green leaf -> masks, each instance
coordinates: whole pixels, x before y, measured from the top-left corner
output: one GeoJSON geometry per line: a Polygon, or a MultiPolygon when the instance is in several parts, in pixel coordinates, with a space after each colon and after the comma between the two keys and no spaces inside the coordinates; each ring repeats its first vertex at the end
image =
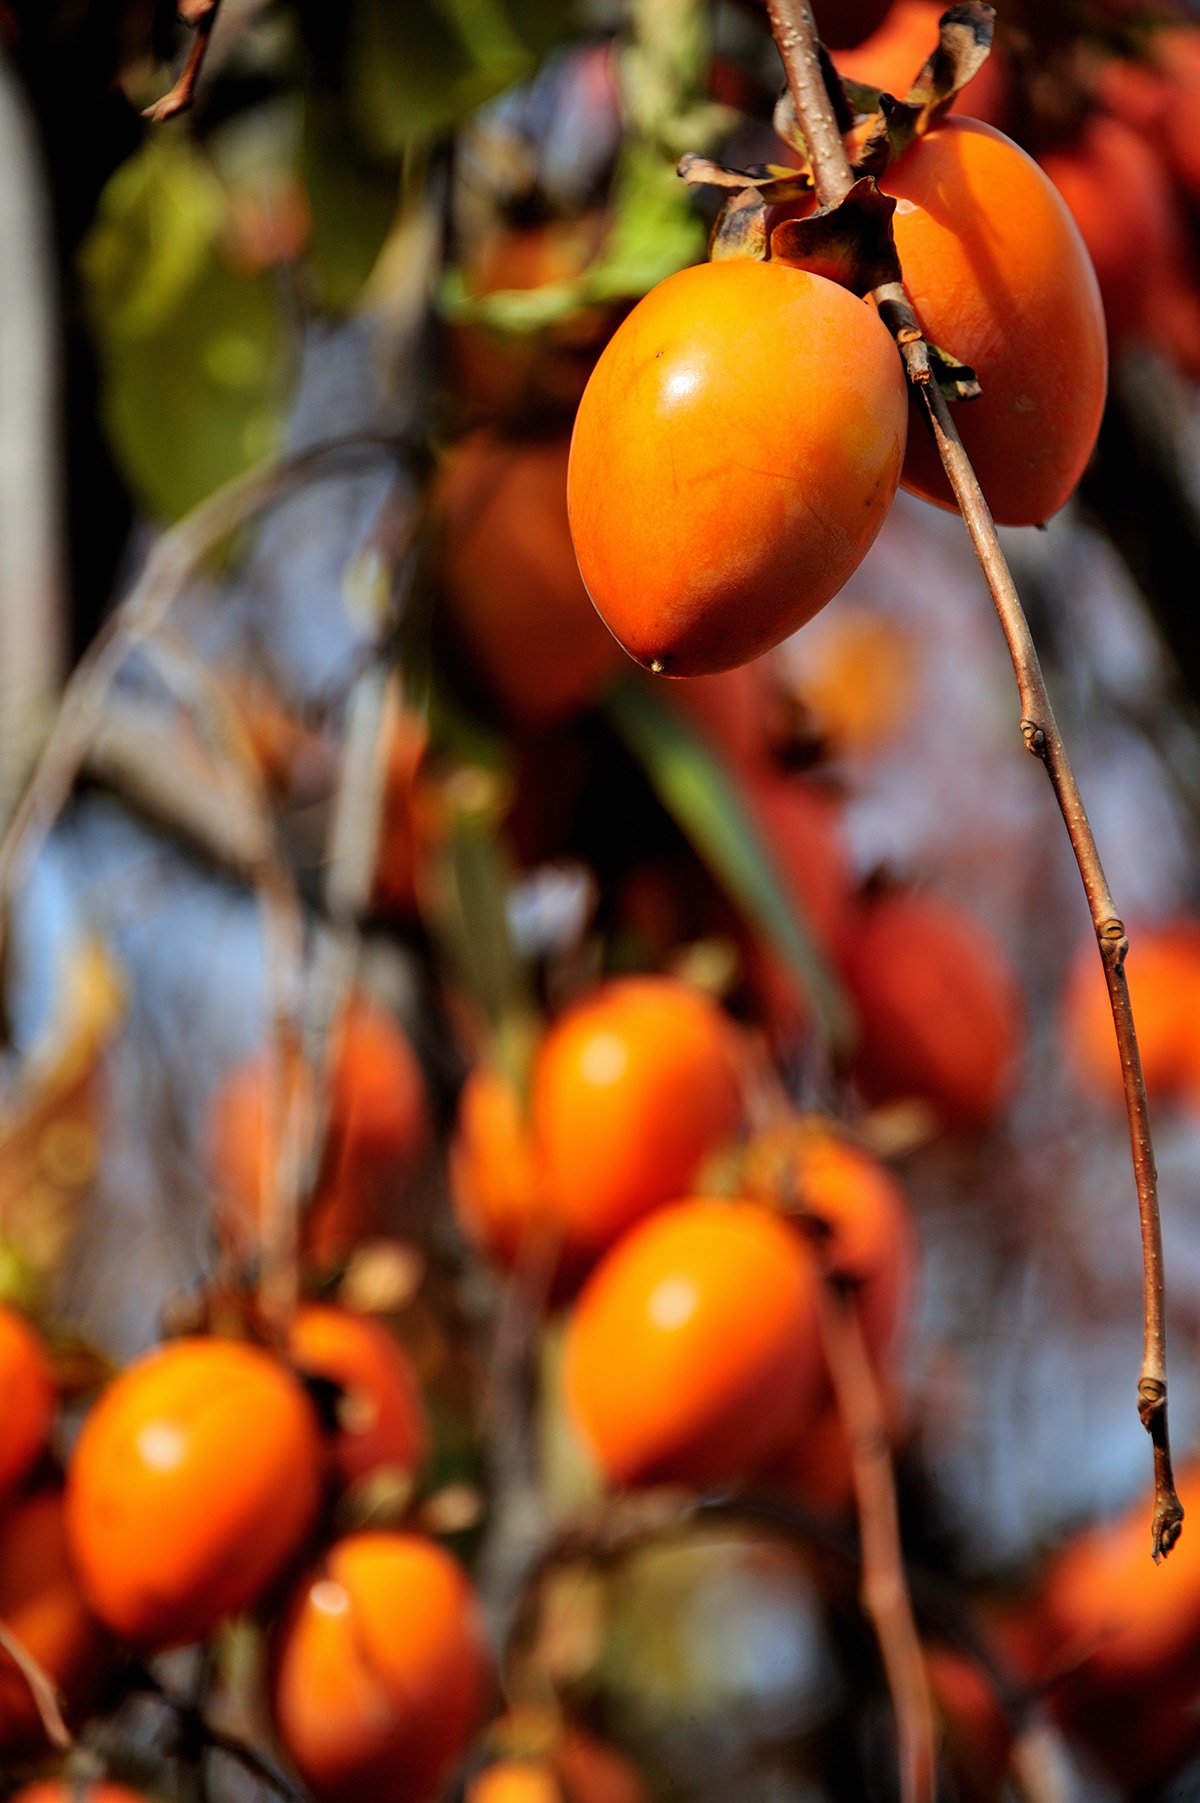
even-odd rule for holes
{"type": "Polygon", "coordinates": [[[139,152],[116,172],[102,194],[96,221],[80,253],[80,270],[103,373],[103,417],[113,450],[141,507],[156,517],[174,520],[227,480],[275,450],[280,435],[287,371],[286,344],[275,277],[267,272],[241,276],[223,262],[220,240],[228,218],[225,192],[208,162],[185,134],[167,130],[151,134],[139,152]]]}
{"type": "Polygon", "coordinates": [[[400,158],[411,145],[443,132],[530,70],[535,59],[500,0],[366,0],[357,6],[347,74],[347,96],[354,121],[366,145],[375,153],[400,158]]]}
{"type": "Polygon", "coordinates": [[[750,921],[785,959],[809,1000],[818,1032],[831,1052],[840,1058],[852,1047],[854,1018],[837,980],[823,958],[811,930],[785,886],[757,825],[752,821],[727,771],[694,732],[661,702],[649,683],[628,679],[617,686],[609,701],[609,712],[621,736],[645,770],[657,795],[720,883],[750,921]]]}
{"type": "Polygon", "coordinates": [[[348,127],[343,109],[333,96],[311,94],[306,101],[300,164],[312,211],[312,232],[307,259],[324,309],[341,312],[354,302],[370,274],[395,218],[398,202],[398,184],[395,171],[364,156],[348,127]]]}

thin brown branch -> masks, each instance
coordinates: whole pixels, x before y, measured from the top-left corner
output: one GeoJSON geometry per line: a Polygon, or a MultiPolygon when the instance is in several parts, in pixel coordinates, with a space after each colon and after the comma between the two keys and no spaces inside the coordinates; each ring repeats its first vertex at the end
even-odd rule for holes
{"type": "MultiPolygon", "coordinates": [[[[1105,877],[1099,854],[1050,703],[1036,650],[990,511],[939,386],[931,377],[926,346],[904,289],[893,283],[875,293],[880,312],[895,337],[915,391],[921,395],[947,475],[987,581],[1012,660],[1021,702],[1021,732],[1028,748],[1045,763],[1081,875],[1103,963],[1121,1060],[1141,1226],[1144,1279],[1144,1352],[1138,1388],[1140,1414],[1153,1442],[1156,1485],[1151,1552],[1156,1561],[1170,1552],[1181,1530],[1183,1511],[1174,1486],[1168,1434],[1163,1254],[1157,1183],[1142,1070],[1124,965],[1128,941],[1105,877]]],[[[770,13],[800,124],[810,151],[819,204],[833,205],[849,191],[854,179],[823,78],[816,32],[807,0],[769,0],[770,13]]]]}
{"type": "Polygon", "coordinates": [[[22,1642],[4,1622],[0,1621],[0,1647],[16,1665],[29,1690],[47,1739],[56,1750],[65,1751],[73,1746],[73,1738],[63,1719],[58,1692],[52,1680],[22,1642]]]}
{"type": "Polygon", "coordinates": [[[929,1681],[913,1614],[902,1555],[893,1471],[881,1389],[865,1345],[855,1297],[844,1285],[830,1279],[820,1285],[819,1303],[822,1344],[849,1446],[860,1530],[863,1605],[875,1629],[896,1717],[902,1803],[934,1803],[936,1792],[935,1729],[929,1681]]]}
{"type": "Polygon", "coordinates": [[[1069,1759],[1059,1731],[1040,1711],[1032,1714],[1015,1737],[1009,1758],[1009,1777],[1022,1803],[1069,1803],[1073,1793],[1069,1759]]]}
{"type": "Polygon", "coordinates": [[[177,15],[183,23],[191,27],[194,33],[182,71],[169,92],[143,111],[143,117],[159,125],[191,108],[221,0],[181,0],[177,15]]]}

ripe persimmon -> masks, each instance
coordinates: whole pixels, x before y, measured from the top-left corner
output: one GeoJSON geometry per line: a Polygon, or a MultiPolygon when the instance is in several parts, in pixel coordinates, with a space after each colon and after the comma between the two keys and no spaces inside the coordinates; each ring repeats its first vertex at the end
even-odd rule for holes
{"type": "Polygon", "coordinates": [[[323,1803],[346,1803],[369,1796],[377,1803],[424,1803],[462,1751],[477,1721],[488,1683],[488,1662],[479,1615],[469,1583],[453,1557],[423,1537],[391,1532],[363,1532],[340,1539],[324,1555],[317,1571],[303,1580],[276,1634],[273,1649],[272,1706],[278,1738],[308,1786],[323,1803]]]}
{"type": "Polygon", "coordinates": [[[141,1648],[160,1648],[203,1638],[222,1618],[253,1603],[298,1549],[316,1515],[320,1496],[321,1449],[315,1413],[300,1384],[277,1358],[253,1345],[225,1340],[192,1338],[174,1342],[144,1356],[109,1384],[86,1418],[68,1465],[66,1495],[67,1540],[86,1600],[99,1619],[121,1638],[141,1648]]]}
{"type": "Polygon", "coordinates": [[[330,1451],[337,1480],[343,1488],[384,1469],[410,1476],[422,1466],[428,1450],[428,1435],[420,1389],[405,1352],[387,1327],[372,1317],[329,1305],[310,1303],[299,1307],[288,1330],[287,1351],[292,1361],[304,1374],[334,1381],[343,1392],[336,1405],[337,1433],[330,1451]]]}
{"type": "Polygon", "coordinates": [[[531,1083],[531,1120],[544,1179],[547,1222],[568,1257],[593,1258],[642,1214],[687,1192],[703,1161],[724,1146],[737,1130],[741,1113],[741,1077],[734,1027],[714,1001],[689,985],[666,977],[646,976],[609,981],[574,1005],[546,1032],[535,1055],[531,1083]]]}
{"type": "Polygon", "coordinates": [[[845,957],[845,972],[858,1010],[860,1037],[853,1061],[853,1073],[867,1099],[875,1103],[914,1097],[929,1104],[941,1126],[954,1130],[980,1129],[988,1123],[1011,1091],[1022,1040],[1022,1007],[1016,979],[1002,948],[980,924],[947,900],[930,894],[896,892],[874,898],[861,908],[845,957]]]}
{"type": "Polygon", "coordinates": [[[1001,1793],[1014,1738],[1013,1724],[1003,1709],[993,1684],[978,1662],[942,1641],[924,1646],[924,1661],[934,1704],[942,1734],[943,1752],[954,1776],[956,1791],[964,1803],[993,1803],[1001,1793]]]}
{"type": "MultiPolygon", "coordinates": [[[[833,60],[842,75],[881,90],[902,101],[939,40],[939,21],[945,9],[940,0],[895,0],[876,30],[853,48],[838,51],[833,60]]],[[[994,52],[954,101],[954,112],[997,124],[1005,113],[1007,84],[1000,59],[994,52]]]]}
{"type": "Polygon", "coordinates": [[[547,725],[594,701],[623,661],[619,647],[591,605],[576,562],[567,515],[568,438],[514,442],[484,430],[461,442],[451,453],[435,487],[432,510],[442,538],[441,581],[449,611],[490,691],[513,722],[532,727],[547,725]]]}
{"type": "MultiPolygon", "coordinates": [[[[17,1503],[0,1522],[0,1617],[55,1685],[68,1720],[78,1718],[97,1702],[115,1653],[108,1635],[87,1609],[68,1556],[61,1493],[43,1489],[17,1503]]],[[[27,1683],[7,1653],[0,1651],[0,1750],[7,1758],[44,1749],[44,1729],[27,1683]]]]}
{"type": "Polygon", "coordinates": [[[466,1789],[465,1803],[565,1803],[563,1792],[552,1767],[543,1759],[507,1758],[493,1761],[473,1777],[466,1789]]]}
{"type": "MultiPolygon", "coordinates": [[[[1132,931],[1125,967],[1136,1024],[1143,1074],[1149,1095],[1157,1101],[1200,1101],[1200,921],[1180,919],[1150,930],[1132,931]]],[[[1062,1012],[1063,1041],[1069,1067],[1078,1085],[1114,1103],[1123,1102],[1122,1072],[1102,962],[1094,939],[1079,948],[1068,976],[1062,1012]]]]}
{"type": "Polygon", "coordinates": [[[10,1306],[0,1303],[0,1504],[9,1496],[29,1473],[46,1443],[53,1416],[55,1394],[50,1369],[41,1342],[25,1318],[10,1306]]]}
{"type": "Polygon", "coordinates": [[[1200,373],[1200,301],[1195,292],[1195,268],[1187,243],[1187,229],[1166,168],[1156,148],[1121,120],[1094,114],[1086,118],[1073,142],[1042,154],[1039,160],[1065,201],[1082,234],[1099,281],[1110,337],[1114,344],[1139,337],[1159,346],[1192,374],[1200,373]]]}
{"type": "MultiPolygon", "coordinates": [[[[1090,1528],[1068,1543],[1051,1561],[1032,1608],[1028,1629],[1030,1643],[1039,1649],[1044,1672],[1061,1673],[1050,1694],[1053,1707],[1065,1725],[1093,1748],[1122,1784],[1135,1788],[1166,1775],[1194,1745],[1200,1732],[1193,1705],[1200,1678],[1200,1541],[1183,1533],[1168,1560],[1156,1565],[1149,1556],[1150,1498],[1139,1498],[1137,1504],[1111,1523],[1090,1528]]],[[[1176,1472],[1185,1507],[1200,1489],[1200,1469],[1193,1463],[1176,1472]]]]}
{"type": "Polygon", "coordinates": [[[1182,24],[1154,30],[1143,40],[1144,59],[1109,58],[1096,71],[1092,92],[1103,107],[1118,119],[1146,135],[1165,159],[1180,188],[1194,201],[1200,198],[1200,155],[1191,125],[1200,91],[1200,32],[1194,24],[1182,24]]]}
{"type": "Polygon", "coordinates": [[[543,1227],[550,1233],[542,1168],[526,1109],[515,1087],[498,1072],[481,1063],[470,1073],[460,1095],[456,1128],[449,1155],[450,1190],[456,1218],[468,1240],[485,1255],[507,1266],[513,1265],[528,1234],[543,1227]]]}
{"type": "MultiPolygon", "coordinates": [[[[336,1262],[362,1235],[381,1229],[397,1192],[428,1150],[430,1135],[427,1095],[420,1066],[406,1034],[387,1010],[361,996],[354,996],[332,1036],[327,1125],[322,1165],[302,1225],[303,1252],[318,1266],[336,1262]]],[[[210,1111],[210,1162],[217,1191],[218,1226],[226,1238],[245,1253],[256,1246],[264,1198],[278,1157],[276,1136],[268,1119],[274,1103],[271,1060],[260,1054],[229,1072],[215,1093],[210,1111]]],[[[308,1074],[298,1070],[292,1077],[313,1106],[308,1074]]]]}
{"type": "Polygon", "coordinates": [[[106,1781],[88,1781],[82,1784],[68,1779],[40,1780],[13,1793],[9,1803],[146,1803],[145,1796],[123,1785],[106,1781]]]}
{"type": "Polygon", "coordinates": [[[768,1209],[747,1201],[689,1200],[657,1211],[618,1241],[593,1272],[569,1314],[564,1347],[564,1391],[569,1416],[604,1475],[613,1483],[664,1481],[703,1483],[747,1476],[769,1464],[816,1405],[821,1373],[813,1264],[797,1231],[768,1209]]]}
{"type": "Polygon", "coordinates": [[[811,618],[849,578],[871,545],[893,500],[908,428],[905,383],[895,347],[875,312],[847,290],[818,276],[780,264],[731,259],[683,270],[652,290],[619,327],[597,363],[580,405],[571,446],[568,493],[572,537],[587,590],[610,628],[637,662],[661,674],[691,676],[727,669],[761,654],[811,618]]]}
{"type": "Polygon", "coordinates": [[[646,1787],[634,1766],[618,1751],[549,1711],[521,1704],[490,1726],[487,1739],[492,1761],[477,1772],[466,1789],[466,1803],[647,1803],[646,1787]]]}
{"type": "MultiPolygon", "coordinates": [[[[898,200],[893,224],[905,282],[927,338],[975,370],[983,394],[955,410],[955,420],[993,514],[1002,525],[1040,525],[1065,503],[1083,472],[1098,434],[1107,385],[1106,331],[1099,289],[1082,238],[1061,196],[1038,165],[1004,135],[975,120],[952,116],[920,138],[882,176],[879,186],[898,200]]],[[[945,508],[955,506],[930,431],[922,419],[910,427],[903,486],[945,508]]]]}

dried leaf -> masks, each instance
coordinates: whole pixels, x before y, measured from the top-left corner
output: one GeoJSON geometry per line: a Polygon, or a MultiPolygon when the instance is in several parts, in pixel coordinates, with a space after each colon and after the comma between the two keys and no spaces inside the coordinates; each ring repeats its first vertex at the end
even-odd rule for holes
{"type": "Polygon", "coordinates": [[[927,60],[904,98],[908,105],[920,108],[921,116],[917,132],[923,132],[950,107],[955,97],[979,71],[990,54],[994,32],[995,8],[981,0],[964,0],[946,10],[941,19],[939,44],[927,60]]]}
{"type": "Polygon", "coordinates": [[[710,240],[709,253],[711,261],[738,259],[765,260],[768,252],[767,225],[767,208],[761,194],[751,187],[729,197],[721,208],[710,240]]]}
{"type": "Polygon", "coordinates": [[[971,401],[980,397],[982,391],[973,369],[942,348],[927,341],[927,347],[938,385],[947,400],[953,402],[971,401]]]}
{"type": "Polygon", "coordinates": [[[742,171],[689,153],[677,164],[677,174],[690,185],[710,185],[733,191],[755,190],[767,204],[777,204],[803,198],[812,192],[813,182],[808,170],[773,164],[756,164],[742,171]]]}
{"type": "Polygon", "coordinates": [[[802,220],[786,220],[774,229],[771,239],[772,256],[838,283],[861,297],[883,284],[901,279],[892,233],[895,199],[880,192],[872,176],[860,177],[840,203],[802,220]]]}
{"type": "Polygon", "coordinates": [[[782,141],[798,154],[808,160],[808,148],[799,123],[790,89],[785,87],[775,106],[772,119],[773,128],[782,141]]]}
{"type": "Polygon", "coordinates": [[[878,176],[909,147],[916,135],[921,117],[921,109],[882,93],[879,98],[879,109],[858,136],[857,144],[847,147],[856,174],[870,174],[878,176]]]}

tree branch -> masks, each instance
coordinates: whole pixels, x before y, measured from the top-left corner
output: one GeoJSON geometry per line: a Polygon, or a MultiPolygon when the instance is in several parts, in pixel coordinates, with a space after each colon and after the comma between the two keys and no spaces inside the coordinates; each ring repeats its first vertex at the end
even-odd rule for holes
{"type": "Polygon", "coordinates": [[[44,1669],[7,1625],[0,1620],[0,1647],[16,1665],[29,1690],[47,1739],[56,1750],[65,1751],[74,1746],[73,1738],[64,1721],[56,1687],[44,1669]]]}
{"type": "MultiPolygon", "coordinates": [[[[1081,875],[1104,967],[1121,1060],[1141,1226],[1144,1278],[1144,1350],[1138,1388],[1139,1412],[1153,1442],[1155,1473],[1152,1554],[1156,1561],[1170,1552],[1181,1530],[1183,1512],[1173,1481],[1168,1430],[1163,1257],[1157,1183],[1144,1082],[1124,967],[1128,944],[1052,709],[1032,637],[988,507],[939,385],[931,377],[927,349],[909,299],[901,286],[892,283],[875,294],[881,315],[898,343],[910,381],[925,407],[944,467],[991,592],[1015,672],[1022,709],[1021,731],[1028,749],[1045,763],[1081,875]]],[[[818,42],[808,0],[768,0],[770,17],[812,163],[818,202],[824,207],[843,199],[854,180],[822,74],[818,42]]]]}
{"type": "Polygon", "coordinates": [[[143,116],[153,123],[160,124],[190,109],[221,0],[181,0],[178,10],[178,18],[193,29],[193,38],[182,70],[169,92],[143,111],[143,116]]]}

